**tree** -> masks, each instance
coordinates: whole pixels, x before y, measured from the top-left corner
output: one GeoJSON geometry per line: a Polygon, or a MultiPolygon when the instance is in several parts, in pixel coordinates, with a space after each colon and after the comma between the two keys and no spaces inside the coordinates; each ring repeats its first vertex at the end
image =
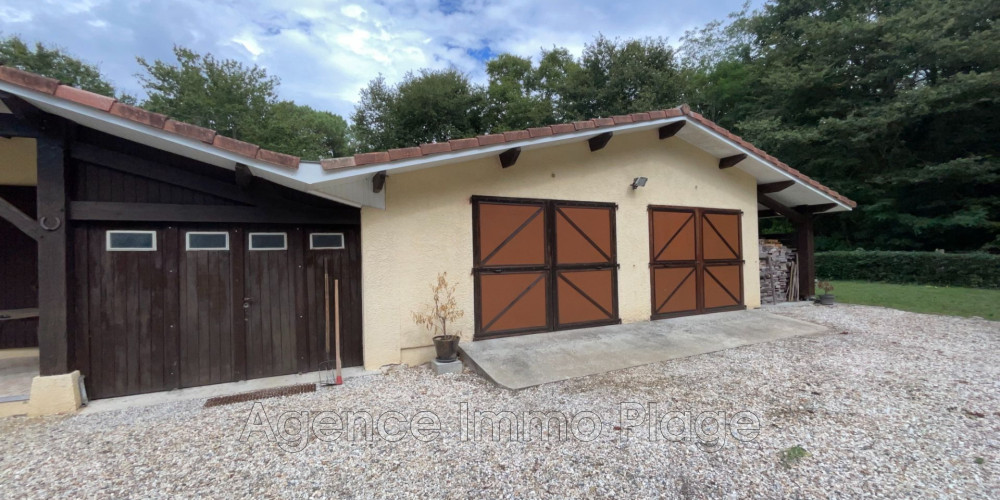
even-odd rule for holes
{"type": "Polygon", "coordinates": [[[142,105],[148,110],[168,115],[178,120],[217,130],[220,134],[237,139],[253,142],[261,136],[269,110],[277,101],[276,89],[280,81],[258,66],[248,67],[235,60],[217,60],[211,54],[201,55],[182,47],[174,47],[176,66],[159,60],[150,63],[140,56],[137,60],[146,73],[137,75],[148,96],[142,105]]]}
{"type": "Polygon", "coordinates": [[[16,36],[0,39],[0,64],[9,66],[59,80],[65,84],[110,97],[115,97],[115,90],[111,83],[102,75],[98,67],[84,62],[68,54],[59,48],[47,46],[41,43],[36,43],[33,48],[16,36]]]}
{"type": "Polygon", "coordinates": [[[856,213],[827,220],[821,217],[819,246],[897,249],[928,249],[973,250],[994,244],[1000,236],[1000,178],[998,106],[1000,82],[1000,34],[996,26],[1000,5],[988,0],[855,0],[833,3],[816,0],[782,0],[770,3],[749,21],[759,58],[760,74],[756,110],[738,124],[738,132],[801,170],[860,202],[856,213]]]}
{"type": "Polygon", "coordinates": [[[550,124],[553,120],[553,103],[550,96],[541,92],[542,81],[538,72],[533,66],[531,59],[510,54],[502,54],[487,62],[486,72],[489,77],[487,92],[487,105],[485,117],[491,132],[498,132],[510,130],[518,130],[550,124]]]}
{"type": "Polygon", "coordinates": [[[676,106],[681,95],[679,73],[672,49],[663,38],[635,40],[610,40],[602,35],[597,37],[593,43],[587,45],[577,67],[569,66],[560,97],[558,115],[570,119],[584,119],[660,109],[676,106]]]}
{"type": "Polygon", "coordinates": [[[382,77],[372,80],[361,94],[361,101],[356,107],[352,119],[354,123],[353,132],[358,152],[413,146],[423,143],[445,141],[456,138],[471,137],[484,132],[483,111],[487,104],[484,90],[471,84],[466,76],[454,70],[435,71],[421,70],[419,74],[407,73],[403,81],[390,88],[382,77]]]}
{"type": "Polygon", "coordinates": [[[347,125],[342,117],[288,101],[280,101],[276,93],[280,81],[258,66],[246,66],[236,60],[218,60],[210,54],[202,55],[182,47],[174,47],[176,63],[171,64],[158,60],[151,63],[142,58],[137,58],[145,73],[137,76],[149,95],[141,105],[151,111],[165,114],[175,119],[213,129],[225,136],[257,144],[265,148],[314,160],[324,157],[345,155],[351,152],[347,137],[347,125]]]}

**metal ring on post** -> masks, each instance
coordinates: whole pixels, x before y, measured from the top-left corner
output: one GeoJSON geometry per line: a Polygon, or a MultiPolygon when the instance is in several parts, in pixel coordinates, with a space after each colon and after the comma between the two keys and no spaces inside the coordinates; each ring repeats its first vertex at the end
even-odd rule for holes
{"type": "Polygon", "coordinates": [[[48,218],[47,216],[42,216],[39,220],[39,226],[48,231],[55,231],[61,226],[62,222],[59,217],[53,217],[55,222],[53,226],[49,226],[47,222],[48,218]]]}

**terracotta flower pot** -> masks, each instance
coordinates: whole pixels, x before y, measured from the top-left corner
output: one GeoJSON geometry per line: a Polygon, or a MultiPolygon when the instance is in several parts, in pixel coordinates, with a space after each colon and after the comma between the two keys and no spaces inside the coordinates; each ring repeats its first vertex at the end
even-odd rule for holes
{"type": "Polygon", "coordinates": [[[459,341],[460,337],[453,335],[449,335],[445,336],[437,336],[433,338],[437,356],[437,360],[441,362],[448,362],[455,361],[457,358],[459,341]]]}

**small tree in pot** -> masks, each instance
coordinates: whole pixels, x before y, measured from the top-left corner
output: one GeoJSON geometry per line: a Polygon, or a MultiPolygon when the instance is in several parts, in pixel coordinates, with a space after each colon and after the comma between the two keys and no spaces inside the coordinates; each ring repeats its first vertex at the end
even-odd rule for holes
{"type": "Polygon", "coordinates": [[[823,290],[823,294],[819,296],[819,300],[820,304],[825,305],[833,305],[835,301],[835,296],[829,292],[834,290],[833,286],[830,282],[826,281],[818,281],[816,285],[817,288],[823,290]]]}
{"type": "Polygon", "coordinates": [[[460,309],[454,296],[457,283],[449,284],[446,273],[442,272],[438,276],[436,284],[431,286],[433,294],[433,304],[428,305],[424,312],[412,312],[415,323],[426,328],[432,333],[438,361],[447,362],[456,360],[460,335],[459,331],[448,332],[449,324],[464,316],[464,311],[460,309]]]}

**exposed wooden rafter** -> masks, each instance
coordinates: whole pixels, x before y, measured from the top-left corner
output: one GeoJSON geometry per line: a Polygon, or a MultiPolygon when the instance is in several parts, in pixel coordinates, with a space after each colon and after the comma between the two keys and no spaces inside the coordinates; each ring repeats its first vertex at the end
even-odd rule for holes
{"type": "Polygon", "coordinates": [[[613,134],[612,132],[606,132],[593,137],[588,139],[589,147],[591,152],[597,151],[604,148],[612,138],[613,134]]]}
{"type": "Polygon", "coordinates": [[[372,189],[374,193],[380,193],[384,189],[387,175],[385,171],[382,171],[375,174],[372,179],[372,189]]]}
{"type": "Polygon", "coordinates": [[[758,184],[757,189],[758,193],[768,194],[782,191],[790,187],[794,186],[796,182],[792,180],[784,181],[762,184],[758,184]]]}
{"type": "Polygon", "coordinates": [[[42,231],[36,220],[25,214],[15,206],[4,199],[0,197],[0,218],[9,222],[25,234],[37,241],[42,231]]]}
{"type": "Polygon", "coordinates": [[[318,209],[310,211],[290,210],[280,210],[270,207],[266,208],[230,205],[194,205],[178,204],[75,201],[70,203],[70,212],[73,220],[172,222],[228,222],[235,223],[326,224],[359,224],[357,211],[350,210],[338,211],[318,209]]]}
{"type": "Polygon", "coordinates": [[[836,203],[826,203],[828,204],[806,205],[800,205],[793,208],[800,213],[812,214],[824,212],[828,210],[832,209],[838,206],[836,203]]]}
{"type": "Polygon", "coordinates": [[[719,168],[722,169],[729,168],[735,166],[747,158],[747,154],[739,154],[730,156],[719,159],[719,168]]]}
{"type": "Polygon", "coordinates": [[[234,170],[234,177],[236,185],[243,189],[247,189],[253,184],[254,176],[252,172],[247,165],[241,163],[237,163],[234,170]]]}
{"type": "Polygon", "coordinates": [[[766,195],[758,193],[758,203],[777,213],[795,223],[801,223],[806,220],[806,216],[795,210],[782,204],[766,195]]]}
{"type": "Polygon", "coordinates": [[[518,159],[521,152],[521,147],[516,147],[507,150],[502,153],[500,153],[499,158],[502,168],[507,168],[514,165],[518,159]]]}
{"type": "Polygon", "coordinates": [[[680,121],[672,123],[663,126],[659,128],[659,139],[663,140],[672,137],[682,129],[686,123],[686,121],[680,121]]]}

